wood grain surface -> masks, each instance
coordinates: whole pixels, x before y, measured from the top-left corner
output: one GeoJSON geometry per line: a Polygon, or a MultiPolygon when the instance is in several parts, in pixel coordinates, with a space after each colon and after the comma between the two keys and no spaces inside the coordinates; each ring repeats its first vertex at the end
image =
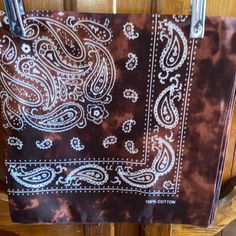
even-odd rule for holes
{"type": "MultiPolygon", "coordinates": [[[[230,220],[226,214],[224,209],[228,209],[232,213],[236,215],[235,198],[228,205],[218,209],[218,216],[221,220],[217,219],[221,225],[214,228],[206,229],[196,228],[185,226],[178,226],[151,224],[147,225],[115,224],[68,225],[34,225],[32,226],[12,224],[9,217],[8,202],[0,200],[0,236],[15,235],[26,236],[30,235],[43,236],[65,235],[66,236],[82,235],[91,236],[167,236],[171,235],[178,236],[193,236],[191,235],[202,236],[213,235],[219,231],[233,219],[232,214],[230,220]]],[[[189,5],[190,0],[63,0],[24,0],[25,4],[26,10],[61,10],[85,12],[120,13],[148,13],[171,14],[189,14],[190,10],[189,5]]],[[[235,109],[232,127],[230,137],[224,174],[224,182],[236,175],[236,116],[236,109],[235,109]]],[[[207,9],[207,15],[232,16],[236,16],[236,0],[208,0],[207,9]]],[[[2,0],[0,2],[0,9],[4,9],[2,0]]],[[[6,195],[0,195],[0,199],[6,198],[6,195]]],[[[1,171],[4,167],[0,165],[1,171]]],[[[3,152],[1,158],[3,157],[3,152]]],[[[0,146],[1,149],[1,141],[0,146]]]]}

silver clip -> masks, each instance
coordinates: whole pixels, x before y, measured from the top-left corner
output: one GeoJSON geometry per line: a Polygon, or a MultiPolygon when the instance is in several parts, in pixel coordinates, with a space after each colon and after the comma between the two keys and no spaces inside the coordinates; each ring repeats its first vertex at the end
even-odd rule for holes
{"type": "Polygon", "coordinates": [[[7,14],[11,32],[14,37],[24,37],[25,35],[25,31],[23,23],[22,17],[25,13],[24,7],[23,0],[4,0],[5,10],[6,8],[6,14],[7,14]]]}
{"type": "MultiPolygon", "coordinates": [[[[24,37],[25,35],[25,31],[23,23],[22,17],[25,13],[24,7],[23,0],[4,0],[5,7],[9,22],[12,34],[15,37],[24,37]]],[[[206,4],[207,0],[191,0],[191,14],[192,16],[191,21],[190,38],[195,38],[195,39],[204,37],[205,29],[206,6],[206,4]]]]}
{"type": "Polygon", "coordinates": [[[192,14],[191,21],[190,38],[196,39],[204,37],[205,29],[206,7],[206,4],[207,0],[191,0],[191,16],[192,14]]]}

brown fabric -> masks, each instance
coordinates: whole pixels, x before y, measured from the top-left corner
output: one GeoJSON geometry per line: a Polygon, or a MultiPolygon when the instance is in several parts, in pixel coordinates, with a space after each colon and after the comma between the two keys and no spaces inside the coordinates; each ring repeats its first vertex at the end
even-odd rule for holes
{"type": "Polygon", "coordinates": [[[227,18],[208,18],[206,24],[206,37],[202,40],[189,40],[190,17],[181,16],[84,14],[56,12],[32,12],[25,17],[26,37],[20,39],[12,38],[5,15],[1,12],[0,50],[1,66],[1,98],[5,148],[8,191],[13,222],[30,223],[104,222],[139,222],[179,223],[201,225],[209,225],[212,221],[218,199],[235,86],[236,58],[235,35],[235,20],[227,18]]]}

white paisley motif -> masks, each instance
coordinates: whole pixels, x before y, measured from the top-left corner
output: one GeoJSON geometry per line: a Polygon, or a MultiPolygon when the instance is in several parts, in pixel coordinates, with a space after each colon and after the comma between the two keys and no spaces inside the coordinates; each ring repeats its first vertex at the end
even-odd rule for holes
{"type": "Polygon", "coordinates": [[[7,45],[6,49],[3,51],[1,51],[1,62],[6,65],[12,64],[16,59],[17,55],[17,51],[16,46],[12,39],[5,35],[4,35],[1,41],[2,43],[2,47],[5,43],[7,45]]]}
{"type": "Polygon", "coordinates": [[[169,86],[161,92],[161,93],[156,100],[154,108],[154,115],[156,120],[159,125],[167,129],[173,129],[179,122],[179,113],[177,108],[175,104],[175,100],[180,101],[182,97],[181,93],[182,85],[183,84],[180,84],[178,78],[179,80],[180,75],[171,78],[170,80],[174,82],[174,83],[169,86]]]}
{"type": "Polygon", "coordinates": [[[36,141],[36,145],[38,149],[45,150],[50,149],[53,145],[53,144],[52,140],[48,139],[46,139],[42,141],[36,141]]]}
{"type": "Polygon", "coordinates": [[[123,181],[134,187],[140,188],[144,189],[152,187],[154,185],[155,185],[159,178],[159,176],[155,174],[155,172],[151,169],[142,169],[134,172],[130,172],[130,171],[125,172],[122,167],[118,167],[117,172],[117,173],[123,181]]]}
{"type": "Polygon", "coordinates": [[[56,175],[61,173],[65,169],[60,166],[56,166],[56,168],[46,167],[48,166],[36,168],[32,170],[28,171],[26,167],[24,165],[20,165],[16,167],[15,165],[11,165],[9,168],[10,174],[18,183],[28,188],[33,188],[35,189],[44,187],[52,183],[56,176],[56,175]]]}
{"type": "Polygon", "coordinates": [[[107,149],[108,148],[110,148],[108,147],[114,144],[117,143],[117,137],[115,136],[109,136],[103,140],[103,147],[107,149]]]}
{"type": "Polygon", "coordinates": [[[25,42],[22,46],[22,51],[21,55],[17,55],[17,50],[13,40],[7,36],[3,35],[0,41],[0,46],[7,45],[5,50],[0,52],[1,62],[1,99],[4,117],[6,121],[5,127],[10,127],[21,132],[26,125],[29,125],[36,129],[49,132],[63,132],[76,127],[82,129],[87,126],[87,121],[91,121],[96,124],[101,124],[104,119],[109,115],[104,106],[112,102],[111,92],[114,86],[116,74],[114,62],[110,53],[105,47],[112,39],[112,32],[108,27],[109,23],[106,19],[104,25],[94,20],[76,20],[72,17],[67,17],[67,25],[63,24],[61,21],[39,16],[28,16],[23,20],[26,25],[26,35],[22,40],[29,41],[30,45],[25,42]],[[14,74],[5,69],[4,65],[7,65],[15,63],[15,70],[14,74]],[[14,106],[17,102],[18,106],[14,106]]]}
{"type": "Polygon", "coordinates": [[[134,125],[136,125],[136,121],[132,119],[127,119],[129,120],[124,121],[122,125],[122,131],[125,133],[130,133],[131,132],[134,125]]]}
{"type": "Polygon", "coordinates": [[[137,67],[138,63],[138,59],[137,55],[133,53],[129,53],[128,55],[128,59],[125,66],[127,70],[132,71],[137,67]]]}
{"type": "Polygon", "coordinates": [[[129,140],[125,142],[125,149],[131,154],[137,154],[138,153],[138,149],[134,147],[136,146],[135,145],[134,141],[130,140],[129,140]]]}
{"type": "Polygon", "coordinates": [[[85,146],[81,144],[81,142],[79,138],[75,137],[73,138],[72,138],[70,142],[71,148],[77,151],[81,151],[84,150],[85,146]]]}
{"type": "Polygon", "coordinates": [[[160,80],[160,82],[164,84],[169,75],[169,73],[173,72],[177,70],[182,66],[186,59],[187,58],[188,46],[187,40],[184,34],[181,30],[177,25],[172,23],[171,21],[164,20],[159,22],[160,36],[160,40],[165,43],[166,43],[166,45],[161,54],[160,61],[160,66],[163,71],[158,74],[158,76],[160,80]]]}
{"type": "Polygon", "coordinates": [[[79,186],[81,185],[81,181],[84,181],[89,183],[93,185],[101,185],[105,184],[108,180],[108,175],[106,170],[102,167],[98,165],[94,164],[88,164],[79,167],[73,170],[64,178],[65,177],[60,177],[56,183],[57,185],[62,184],[66,186],[79,186]]]}
{"type": "Polygon", "coordinates": [[[142,169],[137,171],[131,172],[130,170],[126,171],[125,171],[123,167],[118,167],[117,172],[117,173],[123,181],[127,183],[132,186],[145,189],[151,187],[156,184],[160,176],[166,175],[167,173],[171,171],[174,165],[175,161],[175,154],[173,149],[170,144],[163,139],[157,136],[156,136],[154,137],[153,138],[153,147],[152,147],[157,153],[150,168],[142,169]]]}
{"type": "Polygon", "coordinates": [[[134,90],[132,89],[126,89],[123,93],[124,98],[129,99],[134,103],[136,103],[138,101],[139,97],[138,93],[134,90]]]}
{"type": "Polygon", "coordinates": [[[133,40],[138,38],[139,37],[139,33],[137,32],[135,32],[133,23],[129,22],[128,22],[123,26],[123,30],[124,34],[128,39],[133,40]]]}
{"type": "Polygon", "coordinates": [[[21,150],[23,147],[23,143],[19,138],[15,137],[9,137],[7,141],[10,146],[14,146],[15,147],[19,150],[21,150]]]}
{"type": "Polygon", "coordinates": [[[67,19],[66,24],[75,31],[78,31],[79,28],[83,28],[89,31],[91,37],[95,40],[103,43],[107,43],[111,40],[112,34],[111,30],[108,27],[110,22],[109,19],[106,18],[104,24],[99,23],[94,20],[94,21],[89,20],[87,19],[83,19],[76,21],[75,17],[73,16],[69,16],[67,19]]]}

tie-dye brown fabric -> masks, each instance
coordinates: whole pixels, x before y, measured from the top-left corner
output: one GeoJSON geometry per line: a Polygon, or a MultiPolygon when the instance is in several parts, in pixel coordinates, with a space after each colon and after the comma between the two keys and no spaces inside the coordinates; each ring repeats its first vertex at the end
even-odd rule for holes
{"type": "Polygon", "coordinates": [[[1,79],[0,92],[4,134],[7,183],[12,220],[23,223],[124,222],[147,223],[151,222],[208,225],[212,222],[217,203],[232,108],[235,85],[236,59],[236,25],[234,19],[224,18],[208,18],[206,24],[206,37],[202,40],[189,40],[190,17],[184,16],[132,15],[86,14],[55,12],[38,12],[28,13],[24,19],[26,34],[24,38],[19,39],[11,37],[7,18],[2,11],[0,38],[1,79]]]}

